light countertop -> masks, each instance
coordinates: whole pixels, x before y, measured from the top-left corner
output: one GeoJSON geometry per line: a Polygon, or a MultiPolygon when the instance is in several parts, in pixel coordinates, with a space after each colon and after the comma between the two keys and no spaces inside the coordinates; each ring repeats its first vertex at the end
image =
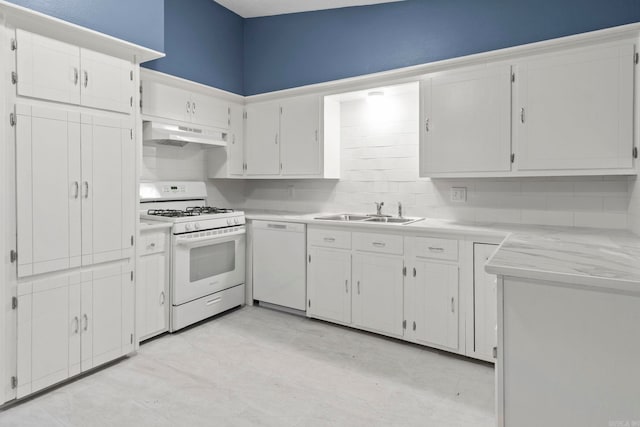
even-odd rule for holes
{"type": "Polygon", "coordinates": [[[425,220],[404,225],[359,222],[315,220],[314,218],[328,213],[301,213],[245,210],[247,219],[256,220],[298,222],[373,231],[377,230],[396,231],[400,234],[434,234],[481,241],[487,243],[502,243],[486,265],[486,271],[493,274],[540,280],[640,294],[640,237],[627,231],[618,230],[507,224],[491,224],[463,223],[454,221],[429,218],[425,220]]]}

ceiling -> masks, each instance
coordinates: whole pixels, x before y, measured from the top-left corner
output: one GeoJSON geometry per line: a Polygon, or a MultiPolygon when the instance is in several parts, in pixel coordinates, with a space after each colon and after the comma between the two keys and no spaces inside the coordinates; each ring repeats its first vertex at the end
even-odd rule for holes
{"type": "Polygon", "coordinates": [[[359,6],[400,1],[403,0],[213,0],[228,9],[245,18],[276,15],[326,9],[330,9],[354,6],[359,6]]]}

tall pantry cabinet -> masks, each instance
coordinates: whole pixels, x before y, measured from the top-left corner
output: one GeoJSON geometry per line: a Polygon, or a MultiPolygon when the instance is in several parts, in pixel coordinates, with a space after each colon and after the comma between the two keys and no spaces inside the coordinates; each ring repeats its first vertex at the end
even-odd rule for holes
{"type": "Polygon", "coordinates": [[[3,309],[0,325],[0,382],[0,404],[31,394],[134,351],[136,342],[134,309],[135,287],[135,257],[137,205],[138,112],[139,63],[164,56],[157,52],[11,5],[1,4],[0,8],[5,20],[0,28],[4,73],[11,78],[1,86],[7,120],[3,120],[3,177],[9,191],[2,191],[2,220],[12,208],[16,216],[6,221],[2,244],[10,255],[2,271],[8,279],[0,294],[3,309]]]}

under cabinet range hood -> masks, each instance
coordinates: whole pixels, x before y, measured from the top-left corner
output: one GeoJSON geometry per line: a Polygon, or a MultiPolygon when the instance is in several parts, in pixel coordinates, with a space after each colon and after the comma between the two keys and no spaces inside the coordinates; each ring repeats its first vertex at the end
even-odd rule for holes
{"type": "Polygon", "coordinates": [[[227,133],[222,131],[208,128],[192,126],[186,126],[157,121],[145,121],[143,124],[143,138],[144,142],[153,142],[159,144],[182,147],[189,143],[193,143],[214,146],[227,146],[227,133]]]}

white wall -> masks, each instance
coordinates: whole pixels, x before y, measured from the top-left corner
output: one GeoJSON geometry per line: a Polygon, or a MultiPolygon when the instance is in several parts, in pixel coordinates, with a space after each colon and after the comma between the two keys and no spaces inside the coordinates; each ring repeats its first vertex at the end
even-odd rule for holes
{"type": "MultiPolygon", "coordinates": [[[[396,214],[397,201],[403,202],[405,215],[445,218],[475,222],[498,222],[616,228],[626,228],[632,224],[637,228],[640,221],[640,189],[626,177],[591,177],[435,180],[418,179],[418,94],[416,89],[405,93],[385,96],[386,110],[376,110],[367,99],[357,99],[343,102],[341,115],[342,157],[341,181],[302,180],[272,180],[246,181],[244,189],[245,201],[239,206],[248,209],[267,209],[303,212],[374,212],[374,201],[385,201],[384,212],[396,214]],[[452,203],[449,199],[450,186],[462,186],[467,188],[468,203],[452,203]],[[631,199],[633,203],[630,216],[629,209],[631,199]],[[633,199],[629,190],[633,186],[633,199]]],[[[225,187],[224,182],[212,181],[211,187],[225,187]]],[[[227,194],[229,189],[222,188],[221,193],[227,194]]]]}

